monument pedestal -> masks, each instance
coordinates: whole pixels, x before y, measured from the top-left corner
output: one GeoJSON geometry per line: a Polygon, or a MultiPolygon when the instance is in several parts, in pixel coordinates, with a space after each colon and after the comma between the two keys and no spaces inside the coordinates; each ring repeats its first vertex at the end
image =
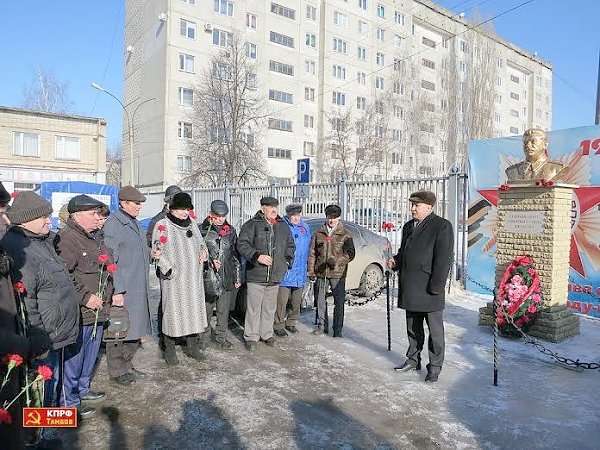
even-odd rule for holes
{"type": "MultiPolygon", "coordinates": [[[[541,278],[541,289],[544,305],[534,324],[529,329],[528,334],[554,343],[579,334],[579,318],[567,306],[567,301],[571,236],[571,216],[573,188],[578,186],[559,183],[549,186],[536,186],[534,182],[511,182],[509,190],[499,192],[495,287],[498,285],[508,265],[519,255],[528,255],[532,257],[534,266],[541,278]]],[[[491,304],[480,309],[479,324],[493,324],[491,304]]]]}

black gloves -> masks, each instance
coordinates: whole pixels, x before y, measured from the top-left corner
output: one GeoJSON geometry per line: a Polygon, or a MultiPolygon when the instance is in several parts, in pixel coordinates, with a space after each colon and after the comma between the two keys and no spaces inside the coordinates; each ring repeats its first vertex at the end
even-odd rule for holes
{"type": "Polygon", "coordinates": [[[29,356],[29,357],[33,358],[40,355],[49,350],[51,346],[51,342],[48,335],[45,331],[33,329],[28,330],[29,356]]]}
{"type": "Polygon", "coordinates": [[[326,264],[329,269],[334,269],[335,267],[335,259],[333,258],[329,258],[328,260],[327,258],[326,264]]]}
{"type": "Polygon", "coordinates": [[[313,282],[316,281],[316,276],[309,276],[309,280],[313,282]]]}

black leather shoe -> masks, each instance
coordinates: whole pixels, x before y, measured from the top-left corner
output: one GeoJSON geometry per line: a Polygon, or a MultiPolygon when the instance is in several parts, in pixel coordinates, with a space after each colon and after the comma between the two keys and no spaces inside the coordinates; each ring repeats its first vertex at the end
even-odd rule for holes
{"type": "Polygon", "coordinates": [[[103,392],[99,392],[89,391],[87,395],[81,397],[81,401],[89,403],[97,403],[103,401],[107,395],[103,392]]]}
{"type": "Polygon", "coordinates": [[[147,374],[134,368],[132,368],[130,373],[137,379],[142,379],[147,377],[147,374]]]}
{"type": "Polygon", "coordinates": [[[254,352],[257,348],[257,343],[254,341],[247,341],[245,344],[245,348],[250,352],[254,352]]]}
{"type": "Polygon", "coordinates": [[[297,333],[298,331],[297,327],[292,325],[293,326],[286,326],[285,328],[291,333],[297,333]]]}
{"type": "Polygon", "coordinates": [[[217,344],[220,348],[225,350],[229,350],[233,348],[233,344],[230,342],[226,340],[218,342],[217,343],[217,344]]]}
{"type": "Polygon", "coordinates": [[[334,338],[342,338],[342,333],[341,331],[339,332],[334,332],[333,335],[334,338]]]}
{"type": "Polygon", "coordinates": [[[398,367],[395,367],[394,370],[401,373],[408,372],[412,370],[421,370],[421,366],[420,362],[415,362],[414,360],[408,359],[405,363],[398,367]]]}
{"type": "Polygon", "coordinates": [[[84,406],[79,406],[77,409],[78,417],[82,420],[88,419],[96,414],[96,409],[92,407],[84,406]]]}
{"type": "Polygon", "coordinates": [[[428,372],[425,379],[425,382],[436,382],[438,381],[439,373],[433,372],[428,372]]]}
{"type": "Polygon", "coordinates": [[[272,347],[274,346],[276,341],[274,337],[267,338],[269,339],[264,340],[264,343],[268,346],[272,347]]]}
{"type": "Polygon", "coordinates": [[[136,379],[134,375],[130,373],[128,373],[118,377],[111,378],[112,381],[123,386],[129,386],[135,383],[136,379]]]}
{"type": "Polygon", "coordinates": [[[274,330],[274,334],[279,337],[284,337],[288,336],[288,333],[283,329],[276,329],[278,330],[274,330]]]}

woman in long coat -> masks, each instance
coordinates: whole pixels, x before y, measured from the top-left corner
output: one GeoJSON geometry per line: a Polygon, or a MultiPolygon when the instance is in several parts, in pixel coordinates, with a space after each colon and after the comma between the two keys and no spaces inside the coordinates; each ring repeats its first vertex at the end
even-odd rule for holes
{"type": "Polygon", "coordinates": [[[203,266],[208,254],[205,242],[196,223],[189,216],[189,212],[193,207],[190,196],[183,192],[175,195],[171,200],[167,216],[157,222],[153,232],[153,247],[161,252],[157,264],[159,270],[163,307],[162,328],[165,344],[164,356],[168,365],[177,365],[178,361],[175,350],[175,338],[186,337],[186,355],[200,361],[205,358],[199,347],[199,334],[204,332],[207,326],[203,277],[203,266]]]}

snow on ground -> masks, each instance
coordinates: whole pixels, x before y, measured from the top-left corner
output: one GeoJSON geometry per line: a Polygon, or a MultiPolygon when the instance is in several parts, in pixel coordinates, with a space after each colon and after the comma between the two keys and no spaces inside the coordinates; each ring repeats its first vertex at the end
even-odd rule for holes
{"type": "MultiPolygon", "coordinates": [[[[102,449],[201,449],[205,448],[290,449],[338,448],[343,449],[512,448],[596,448],[600,439],[600,371],[577,372],[560,367],[520,340],[501,339],[499,387],[492,386],[492,330],[477,325],[478,310],[489,298],[453,289],[445,314],[446,334],[446,361],[438,383],[423,383],[426,371],[399,374],[391,369],[403,361],[406,347],[404,311],[392,309],[392,351],[388,353],[385,296],[363,306],[346,307],[344,339],[311,335],[314,310],[304,311],[299,335],[279,339],[275,349],[261,344],[254,355],[244,350],[241,329],[230,337],[235,346],[230,352],[209,347],[207,361],[200,363],[180,355],[181,365],[169,369],[160,357],[156,339],[148,339],[135,358],[135,366],[150,375],[130,389],[110,383],[103,357],[92,387],[108,392],[107,400],[98,406],[97,416],[82,423],[78,429],[58,432],[69,448],[102,449]]],[[[600,361],[600,322],[582,318],[581,335],[550,347],[563,355],[584,361],[600,361]]]]}

